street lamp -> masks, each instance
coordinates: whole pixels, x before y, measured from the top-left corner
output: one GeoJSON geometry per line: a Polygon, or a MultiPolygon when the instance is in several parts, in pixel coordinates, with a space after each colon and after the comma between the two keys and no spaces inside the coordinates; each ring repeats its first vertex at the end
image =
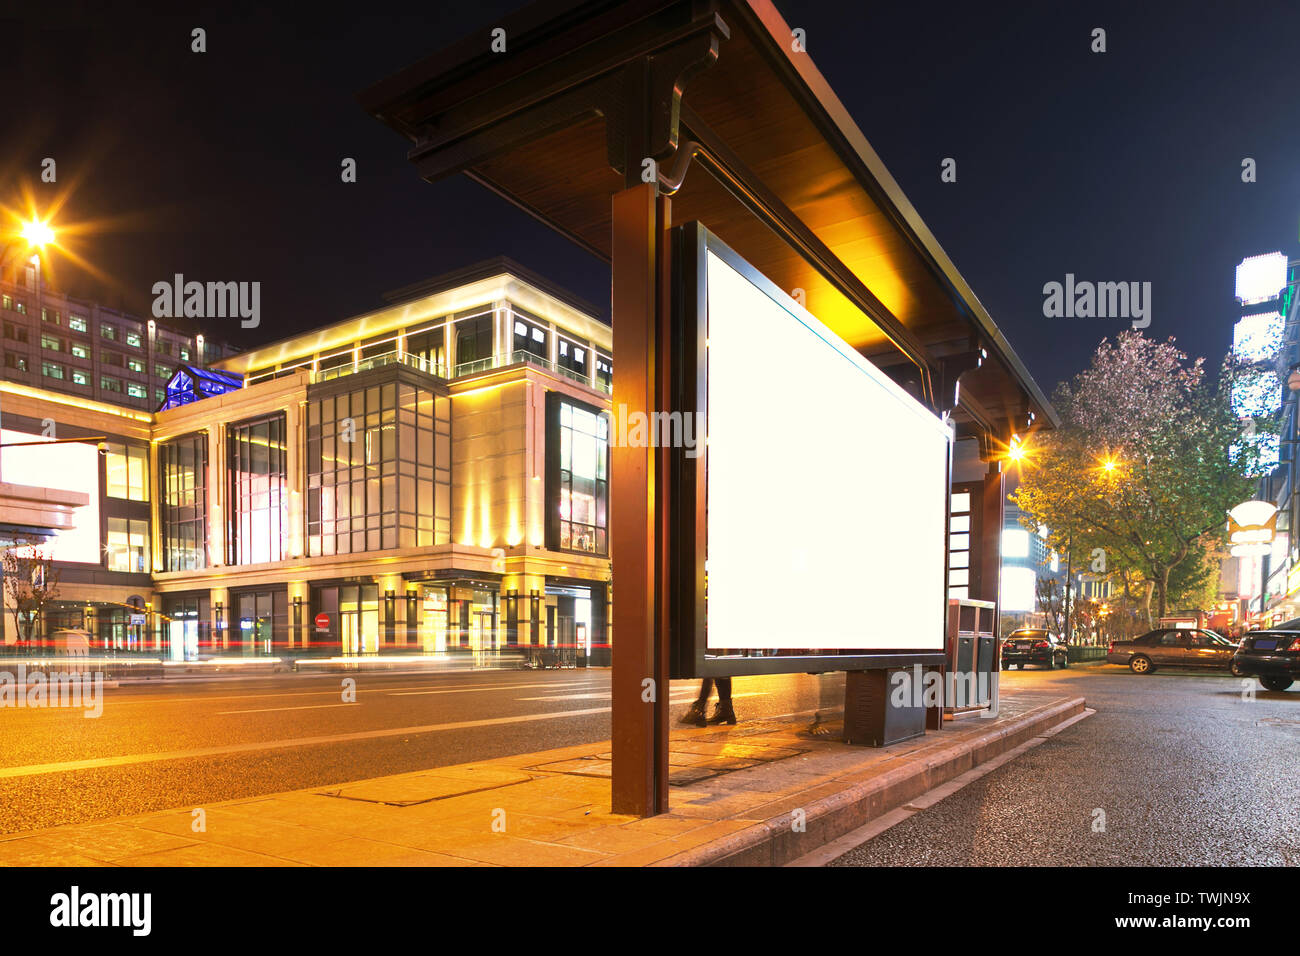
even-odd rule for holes
{"type": "Polygon", "coordinates": [[[34,219],[25,223],[22,228],[21,234],[30,247],[41,247],[54,241],[54,230],[45,222],[34,219]]]}

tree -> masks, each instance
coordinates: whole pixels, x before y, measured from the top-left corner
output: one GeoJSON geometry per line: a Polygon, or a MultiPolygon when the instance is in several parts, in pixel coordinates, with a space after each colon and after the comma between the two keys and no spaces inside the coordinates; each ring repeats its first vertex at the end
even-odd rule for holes
{"type": "MultiPolygon", "coordinates": [[[[1053,634],[1063,634],[1063,615],[1064,607],[1063,600],[1064,594],[1056,579],[1051,577],[1039,576],[1035,583],[1035,596],[1039,612],[1044,615],[1049,629],[1053,634]]],[[[1067,641],[1069,636],[1064,636],[1067,641]]]]}
{"type": "Polygon", "coordinates": [[[29,641],[40,629],[45,609],[59,594],[59,570],[54,566],[52,552],[38,547],[18,547],[4,550],[2,560],[5,594],[12,606],[14,619],[16,640],[22,640],[25,633],[29,641]]]}
{"type": "Polygon", "coordinates": [[[1059,388],[1054,399],[1063,427],[1042,436],[1011,499],[1024,513],[1022,521],[1027,529],[1047,525],[1050,544],[1061,551],[1072,542],[1077,561],[1092,573],[1117,573],[1123,576],[1126,596],[1135,585],[1142,590],[1141,605],[1149,621],[1154,596],[1157,616],[1167,613],[1172,573],[1190,560],[1194,566],[1225,533],[1225,512],[1251,495],[1249,447],[1234,457],[1233,445],[1240,443],[1240,427],[1230,411],[1230,375],[1222,376],[1217,390],[1205,379],[1203,359],[1190,362],[1171,340],[1160,343],[1131,330],[1100,344],[1089,368],[1059,388]]]}

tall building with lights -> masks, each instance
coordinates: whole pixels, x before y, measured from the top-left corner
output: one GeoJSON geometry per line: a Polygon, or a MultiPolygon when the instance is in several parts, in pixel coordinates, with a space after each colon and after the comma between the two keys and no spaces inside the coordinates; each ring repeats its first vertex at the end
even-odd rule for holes
{"type": "Polygon", "coordinates": [[[1300,261],[1292,261],[1281,251],[1246,258],[1236,268],[1235,291],[1239,315],[1233,330],[1233,355],[1239,370],[1231,396],[1233,412],[1242,423],[1241,445],[1253,445],[1260,455],[1257,499],[1277,505],[1276,534],[1269,545],[1241,545],[1233,548],[1233,569],[1226,568],[1221,580],[1223,597],[1236,600],[1252,622],[1270,624],[1300,615],[1300,562],[1296,555],[1294,530],[1300,520],[1300,497],[1294,493],[1297,470],[1296,438],[1300,435],[1300,408],[1295,391],[1287,385],[1291,374],[1300,364],[1300,261]]]}

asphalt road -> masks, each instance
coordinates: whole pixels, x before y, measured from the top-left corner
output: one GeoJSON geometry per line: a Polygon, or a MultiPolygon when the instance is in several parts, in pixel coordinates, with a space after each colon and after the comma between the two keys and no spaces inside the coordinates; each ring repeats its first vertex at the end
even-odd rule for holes
{"type": "Polygon", "coordinates": [[[1040,865],[1081,866],[1300,865],[1300,684],[1281,694],[1265,691],[1253,680],[1254,700],[1242,699],[1242,680],[1226,675],[1165,670],[1141,678],[1118,666],[1074,667],[1067,671],[1019,671],[1003,673],[1004,687],[1034,685],[1082,694],[1098,712],[839,858],[833,866],[1040,865]]]}
{"type": "MultiPolygon", "coordinates": [[[[0,708],[0,834],[317,786],[610,739],[609,670],[562,670],[300,676],[138,683],[105,689],[102,716],[86,720],[81,710],[0,708]],[[356,677],[356,703],[342,702],[342,677],[356,677]]],[[[843,677],[788,676],[735,679],[735,705],[741,718],[799,713],[842,704],[843,677]]],[[[683,713],[699,687],[695,682],[678,682],[671,687],[674,720],[683,713]]]]}

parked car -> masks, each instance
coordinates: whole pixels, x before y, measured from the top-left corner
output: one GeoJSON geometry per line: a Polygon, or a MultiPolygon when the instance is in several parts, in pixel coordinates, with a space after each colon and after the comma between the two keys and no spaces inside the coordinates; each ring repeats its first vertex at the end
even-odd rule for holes
{"type": "Polygon", "coordinates": [[[1160,667],[1218,668],[1228,669],[1237,674],[1233,661],[1238,645],[1211,630],[1188,628],[1157,628],[1130,641],[1110,642],[1106,659],[1109,663],[1126,664],[1135,674],[1151,674],[1160,667]]]}
{"type": "Polygon", "coordinates": [[[1257,677],[1266,690],[1285,691],[1300,673],[1300,632],[1276,630],[1262,630],[1248,633],[1244,637],[1234,657],[1234,674],[1257,677]]]}
{"type": "Polygon", "coordinates": [[[1059,637],[1044,629],[1019,629],[1009,634],[1002,646],[1002,669],[1016,666],[1023,667],[1029,664],[1043,665],[1051,669],[1068,667],[1068,647],[1059,637]]]}

